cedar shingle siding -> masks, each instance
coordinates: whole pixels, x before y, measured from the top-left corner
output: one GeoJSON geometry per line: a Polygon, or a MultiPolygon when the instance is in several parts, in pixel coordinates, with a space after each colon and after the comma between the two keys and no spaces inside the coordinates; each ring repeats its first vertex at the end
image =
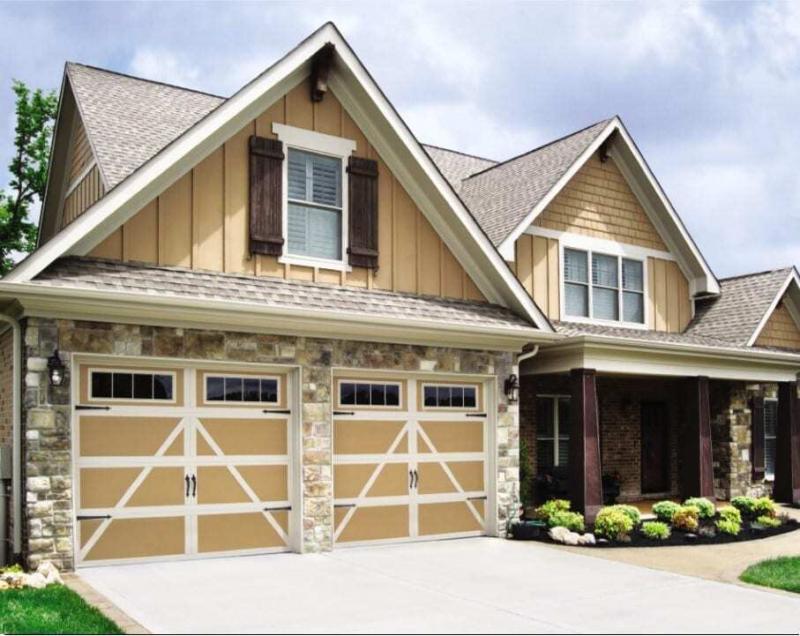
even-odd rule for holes
{"type": "Polygon", "coordinates": [[[774,347],[789,349],[800,350],[800,329],[794,321],[785,304],[781,302],[770,317],[761,332],[755,343],[757,346],[774,347]]]}

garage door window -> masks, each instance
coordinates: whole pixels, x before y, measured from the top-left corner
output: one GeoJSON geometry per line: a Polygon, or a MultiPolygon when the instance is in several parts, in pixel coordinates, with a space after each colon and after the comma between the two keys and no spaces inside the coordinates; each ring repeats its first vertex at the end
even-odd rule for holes
{"type": "Polygon", "coordinates": [[[400,407],[400,384],[394,383],[352,382],[342,381],[339,385],[339,405],[361,406],[400,407]]]}
{"type": "Polygon", "coordinates": [[[216,375],[206,375],[205,380],[206,402],[245,403],[277,404],[279,392],[278,379],[273,377],[232,376],[216,375]]]}
{"type": "Polygon", "coordinates": [[[90,384],[90,399],[115,400],[135,400],[162,401],[169,402],[173,401],[174,374],[168,373],[158,373],[119,371],[94,371],[90,372],[91,379],[90,384]]]}
{"type": "Polygon", "coordinates": [[[477,407],[477,390],[475,386],[427,384],[423,386],[424,402],[424,408],[443,408],[472,409],[477,407]]]}

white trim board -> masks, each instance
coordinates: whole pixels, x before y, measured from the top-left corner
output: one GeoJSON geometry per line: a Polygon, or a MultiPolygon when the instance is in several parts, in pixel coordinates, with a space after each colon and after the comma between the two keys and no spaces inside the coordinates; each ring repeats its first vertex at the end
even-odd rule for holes
{"type": "Polygon", "coordinates": [[[526,234],[554,239],[564,243],[567,247],[572,248],[602,252],[636,259],[653,258],[672,261],[678,260],[671,253],[626,243],[622,243],[614,241],[572,232],[561,231],[532,225],[525,230],[526,234]]]}

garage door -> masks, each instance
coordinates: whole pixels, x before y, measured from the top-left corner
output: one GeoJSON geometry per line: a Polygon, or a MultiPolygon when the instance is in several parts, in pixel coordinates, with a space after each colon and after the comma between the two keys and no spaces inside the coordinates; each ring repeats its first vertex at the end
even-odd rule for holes
{"type": "Polygon", "coordinates": [[[376,379],[347,376],[337,377],[335,382],[334,439],[334,539],[337,544],[431,539],[484,534],[487,494],[487,454],[486,394],[483,382],[444,381],[413,378],[376,379]]]}
{"type": "Polygon", "coordinates": [[[81,364],[74,416],[74,446],[76,450],[77,564],[87,564],[136,559],[154,559],[287,550],[290,532],[290,415],[287,405],[289,375],[252,369],[224,371],[184,366],[150,368],[81,364]]]}

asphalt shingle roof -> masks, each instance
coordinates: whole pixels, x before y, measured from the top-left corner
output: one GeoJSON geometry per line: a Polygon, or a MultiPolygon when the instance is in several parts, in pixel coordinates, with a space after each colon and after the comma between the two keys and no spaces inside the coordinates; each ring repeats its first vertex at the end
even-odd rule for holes
{"type": "Polygon", "coordinates": [[[792,271],[791,267],[719,280],[722,294],[718,297],[697,301],[695,317],[684,332],[689,336],[712,337],[737,345],[746,345],[754,333],[758,325],[775,298],[780,288],[792,271]]]}
{"type": "Polygon", "coordinates": [[[463,181],[474,174],[496,165],[497,161],[471,155],[457,151],[429,145],[423,143],[423,147],[455,191],[459,192],[463,181]]]}
{"type": "Polygon", "coordinates": [[[267,307],[340,312],[344,315],[359,315],[423,321],[468,327],[492,327],[516,330],[531,330],[535,327],[505,307],[487,303],[333,285],[268,277],[257,277],[174,267],[164,267],[79,257],[68,257],[58,260],[33,280],[33,284],[53,287],[147,294],[157,296],[252,303],[267,307]]]}
{"type": "Polygon", "coordinates": [[[73,90],[86,130],[108,190],[115,186],[172,141],[222,103],[224,98],[156,82],[136,78],[75,63],[68,63],[66,72],[73,90]]]}
{"type": "Polygon", "coordinates": [[[478,173],[463,181],[459,193],[462,199],[495,245],[500,245],[546,195],[582,154],[597,138],[611,120],[604,120],[575,133],[478,173]]]}

